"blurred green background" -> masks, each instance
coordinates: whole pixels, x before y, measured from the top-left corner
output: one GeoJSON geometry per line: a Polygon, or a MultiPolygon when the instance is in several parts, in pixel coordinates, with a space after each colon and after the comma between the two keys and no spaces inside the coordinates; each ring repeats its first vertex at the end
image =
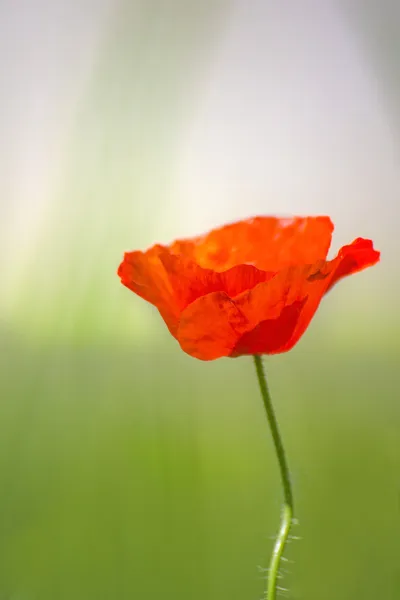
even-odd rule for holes
{"type": "Polygon", "coordinates": [[[290,461],[298,522],[286,556],[290,559],[282,583],[292,600],[394,600],[400,597],[400,451],[398,234],[399,142],[397,90],[398,38],[392,24],[397,14],[396,3],[301,3],[235,2],[141,2],[39,0],[2,4],[2,42],[7,50],[1,83],[8,92],[1,113],[3,165],[0,234],[2,282],[0,304],[0,600],[261,599],[265,572],[279,520],[281,492],[276,462],[250,357],[203,364],[183,354],[154,310],[121,286],[115,273],[124,251],[192,234],[234,219],[260,213],[331,213],[337,226],[334,248],[360,235],[372,237],[383,254],[382,264],[343,282],[326,298],[308,332],[292,352],[265,360],[270,386],[290,461]]]}

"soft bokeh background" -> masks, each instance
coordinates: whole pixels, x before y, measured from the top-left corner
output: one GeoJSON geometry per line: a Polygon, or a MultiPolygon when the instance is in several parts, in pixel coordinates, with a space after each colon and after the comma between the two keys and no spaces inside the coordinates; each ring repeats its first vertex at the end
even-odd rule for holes
{"type": "Polygon", "coordinates": [[[333,250],[359,236],[371,237],[382,252],[382,264],[341,283],[324,302],[308,332],[291,353],[266,360],[269,381],[288,451],[297,501],[298,537],[285,553],[292,561],[281,583],[293,600],[394,600],[400,597],[400,399],[398,378],[400,358],[399,274],[400,164],[400,4],[395,0],[205,0],[1,0],[0,5],[0,185],[0,353],[0,600],[188,600],[258,600],[263,594],[263,574],[278,524],[281,493],[276,465],[250,358],[199,363],[182,353],[154,310],[121,286],[115,273],[123,251],[201,232],[223,222],[258,214],[329,213],[337,224],[333,250]]]}

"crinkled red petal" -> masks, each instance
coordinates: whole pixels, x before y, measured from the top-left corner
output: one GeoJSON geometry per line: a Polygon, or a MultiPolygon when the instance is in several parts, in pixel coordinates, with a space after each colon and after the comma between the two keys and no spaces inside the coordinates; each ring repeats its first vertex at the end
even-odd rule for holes
{"type": "Polygon", "coordinates": [[[230,297],[236,296],[244,291],[252,288],[259,283],[267,281],[276,274],[261,271],[250,265],[239,265],[221,273],[203,268],[184,256],[178,256],[171,253],[168,247],[160,246],[155,246],[146,252],[136,252],[126,253],[124,259],[119,268],[118,273],[123,284],[140,296],[157,307],[171,332],[175,336],[180,314],[184,309],[198,298],[214,292],[224,292],[230,297]]]}
{"type": "Polygon", "coordinates": [[[187,240],[179,240],[170,247],[171,252],[191,259],[202,267],[220,272],[241,264],[250,264],[264,271],[275,272],[290,265],[299,264],[311,264],[318,260],[326,258],[330,246],[333,226],[329,217],[322,216],[308,217],[280,218],[276,217],[258,217],[233,223],[212,231],[204,236],[187,240]]]}
{"type": "Polygon", "coordinates": [[[241,293],[254,287],[259,283],[269,280],[276,274],[262,271],[251,265],[239,265],[223,272],[217,272],[201,267],[192,260],[185,257],[172,254],[166,249],[160,256],[160,260],[167,275],[177,303],[181,311],[198,298],[214,292],[224,292],[230,297],[234,297],[241,293]]]}
{"type": "Polygon", "coordinates": [[[174,291],[171,286],[168,275],[160,259],[160,255],[164,252],[163,246],[155,246],[145,253],[137,251],[125,253],[123,262],[119,265],[118,274],[121,279],[122,284],[150,303],[156,306],[168,327],[171,332],[175,337],[180,315],[180,310],[175,298],[174,291]]]}

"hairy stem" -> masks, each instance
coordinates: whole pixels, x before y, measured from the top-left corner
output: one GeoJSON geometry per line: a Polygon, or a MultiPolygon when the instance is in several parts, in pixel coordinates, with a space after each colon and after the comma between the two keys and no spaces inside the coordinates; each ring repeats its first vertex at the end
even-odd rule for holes
{"type": "Polygon", "coordinates": [[[284,503],[282,511],[281,523],[278,535],[273,550],[268,571],[267,588],[266,592],[268,600],[276,600],[277,582],[280,564],[285,545],[288,539],[293,520],[293,514],[294,506],[288,466],[284,449],[270,395],[266,380],[265,374],[261,357],[254,354],[254,360],[260,389],[273,440],[278,460],[284,495],[284,503]]]}

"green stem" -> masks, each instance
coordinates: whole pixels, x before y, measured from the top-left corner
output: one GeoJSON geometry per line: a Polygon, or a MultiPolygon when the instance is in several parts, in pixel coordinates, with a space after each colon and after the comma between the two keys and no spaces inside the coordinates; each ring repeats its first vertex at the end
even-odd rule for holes
{"type": "Polygon", "coordinates": [[[276,600],[277,583],[279,572],[279,568],[285,545],[288,539],[293,520],[293,513],[294,509],[293,498],[288,466],[284,449],[266,380],[262,360],[260,356],[254,354],[254,359],[259,385],[273,440],[278,460],[284,495],[284,503],[282,511],[281,524],[277,538],[275,543],[268,570],[267,595],[267,600],[276,600]]]}

